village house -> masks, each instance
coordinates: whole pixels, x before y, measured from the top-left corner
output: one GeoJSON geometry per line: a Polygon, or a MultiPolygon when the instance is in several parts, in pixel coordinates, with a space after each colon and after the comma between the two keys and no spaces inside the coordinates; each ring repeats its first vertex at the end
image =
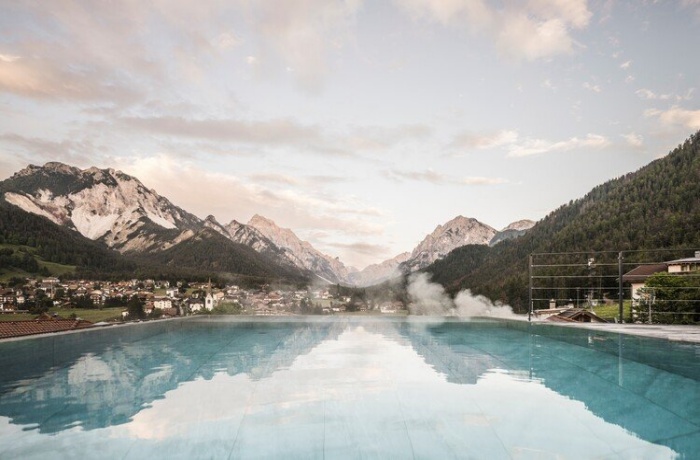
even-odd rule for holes
{"type": "Polygon", "coordinates": [[[164,311],[168,309],[172,308],[172,301],[170,298],[164,297],[155,297],[153,303],[154,308],[164,311]]]}
{"type": "Polygon", "coordinates": [[[186,303],[184,304],[185,306],[185,310],[183,314],[191,313],[195,313],[200,311],[204,309],[204,303],[202,300],[198,299],[188,299],[186,303]]]}
{"type": "Polygon", "coordinates": [[[102,290],[97,289],[90,292],[89,296],[95,306],[99,306],[103,305],[105,298],[104,294],[102,290]]]}
{"type": "Polygon", "coordinates": [[[0,289],[0,308],[7,304],[11,305],[15,305],[16,299],[15,291],[12,289],[0,289]]]}
{"type": "Polygon", "coordinates": [[[623,282],[631,284],[631,299],[634,305],[643,300],[645,287],[647,279],[651,276],[658,273],[667,273],[671,274],[682,275],[700,271],[700,251],[696,251],[693,257],[674,260],[656,264],[648,264],[640,265],[623,275],[623,282]]]}

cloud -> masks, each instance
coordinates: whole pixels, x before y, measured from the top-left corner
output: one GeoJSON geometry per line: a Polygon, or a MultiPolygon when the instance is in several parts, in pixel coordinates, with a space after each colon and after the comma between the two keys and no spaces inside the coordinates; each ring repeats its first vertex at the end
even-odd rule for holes
{"type": "Polygon", "coordinates": [[[393,127],[379,126],[354,126],[349,128],[347,133],[338,138],[337,144],[344,145],[347,150],[354,152],[363,152],[383,150],[388,149],[394,146],[413,140],[423,140],[429,138],[432,134],[432,130],[429,126],[422,124],[406,124],[393,127]]]}
{"type": "Polygon", "coordinates": [[[477,185],[475,186],[498,185],[510,182],[504,178],[470,177],[460,178],[436,172],[431,169],[423,171],[406,171],[392,170],[384,172],[385,177],[398,182],[408,181],[425,182],[437,185],[477,185]]]}
{"type": "MultiPolygon", "coordinates": [[[[496,133],[486,134],[463,133],[455,137],[450,146],[454,148],[462,148],[485,149],[503,147],[507,150],[507,157],[522,157],[549,153],[559,151],[567,151],[582,148],[604,148],[612,144],[605,136],[594,134],[589,134],[584,138],[574,137],[561,141],[552,141],[544,139],[522,138],[517,131],[507,130],[502,130],[496,133]]],[[[472,177],[461,180],[462,184],[475,185],[493,185],[507,183],[507,180],[500,178],[492,178],[472,177]]],[[[438,182],[447,178],[425,173],[424,180],[432,179],[438,182]]],[[[403,179],[420,179],[420,174],[412,173],[413,177],[404,174],[403,179]]],[[[403,176],[397,173],[398,178],[403,176]]]]}
{"type": "Polygon", "coordinates": [[[5,37],[11,38],[4,46],[10,53],[2,53],[18,58],[0,61],[0,91],[41,99],[51,98],[80,101],[108,100],[118,104],[131,103],[145,94],[144,83],[157,81],[162,83],[167,80],[168,73],[154,51],[155,45],[150,42],[150,30],[159,31],[158,22],[159,14],[154,14],[155,5],[148,6],[141,2],[123,2],[117,9],[107,4],[75,0],[65,0],[42,4],[27,2],[19,3],[4,11],[6,19],[0,23],[5,37]],[[154,22],[146,24],[144,18],[149,18],[154,22]]]}
{"type": "Polygon", "coordinates": [[[415,139],[422,139],[431,135],[431,129],[424,125],[401,125],[394,127],[373,126],[351,127],[344,132],[332,132],[317,125],[303,124],[291,118],[282,118],[263,120],[246,120],[235,118],[189,118],[173,115],[156,115],[154,116],[122,116],[116,120],[129,130],[138,130],[151,134],[160,134],[170,138],[189,139],[211,142],[268,147],[292,147],[301,153],[318,153],[342,157],[357,157],[360,153],[390,149],[396,145],[415,139]]]}
{"type": "Polygon", "coordinates": [[[252,144],[266,146],[295,146],[309,152],[318,152],[343,156],[352,156],[351,152],[340,147],[317,125],[306,125],[299,123],[292,119],[278,119],[255,121],[228,118],[214,119],[192,119],[179,116],[153,116],[149,117],[122,117],[118,120],[125,128],[176,137],[197,139],[209,141],[230,142],[241,144],[252,144]]]}
{"type": "Polygon", "coordinates": [[[644,141],[642,136],[635,133],[629,133],[621,135],[621,136],[629,146],[636,148],[640,148],[644,146],[644,141]]]}
{"type": "Polygon", "coordinates": [[[563,141],[551,141],[543,139],[527,139],[517,144],[511,146],[507,155],[509,157],[521,157],[544,154],[555,152],[567,151],[584,148],[593,149],[598,149],[607,147],[612,144],[606,137],[595,134],[589,134],[584,138],[573,137],[563,141]]]}
{"type": "Polygon", "coordinates": [[[525,11],[505,15],[503,23],[498,31],[496,40],[498,48],[502,53],[515,57],[521,57],[530,61],[562,54],[570,54],[573,50],[573,41],[569,34],[566,22],[558,18],[535,21],[525,11]]]}
{"type": "Polygon", "coordinates": [[[452,182],[448,177],[440,173],[438,173],[430,169],[423,171],[404,171],[392,170],[385,173],[385,177],[399,181],[407,180],[412,181],[427,182],[439,185],[452,182]]]}
{"type": "Polygon", "coordinates": [[[356,15],[363,2],[355,0],[328,1],[322,0],[262,0],[251,2],[244,0],[203,0],[196,2],[185,0],[123,1],[116,7],[109,2],[94,2],[87,0],[58,0],[48,3],[20,2],[3,10],[5,19],[0,19],[0,27],[6,40],[0,52],[0,90],[33,98],[53,98],[82,101],[108,101],[123,106],[137,101],[145,95],[164,92],[170,87],[201,86],[208,71],[224,67],[232,50],[244,47],[255,54],[256,74],[264,73],[266,65],[284,75],[289,74],[305,88],[317,89],[330,69],[332,53],[351,39],[356,15]],[[293,67],[293,72],[278,71],[293,67]]]}
{"type": "Polygon", "coordinates": [[[503,178],[476,177],[467,177],[461,180],[461,183],[465,185],[499,185],[509,183],[509,181],[503,178]]]}
{"type": "Polygon", "coordinates": [[[246,221],[255,214],[260,214],[272,219],[281,226],[301,230],[327,231],[337,235],[347,235],[351,237],[378,235],[383,233],[384,227],[381,219],[357,219],[357,215],[376,216],[381,214],[377,209],[352,197],[320,191],[316,188],[284,187],[280,189],[268,187],[259,182],[249,182],[243,177],[209,171],[166,154],[148,157],[123,157],[112,159],[110,165],[138,178],[148,187],[154,189],[177,205],[201,217],[213,214],[222,222],[233,220],[246,221]]]}
{"type": "Polygon", "coordinates": [[[682,0],[682,4],[685,8],[694,9],[695,11],[696,16],[700,19],[700,0],[682,0]]]}
{"type": "Polygon", "coordinates": [[[671,94],[657,94],[650,90],[645,88],[643,88],[636,91],[635,94],[639,97],[643,99],[652,100],[667,100],[671,99],[671,94]]]}
{"type": "Polygon", "coordinates": [[[53,161],[57,158],[61,158],[64,162],[84,164],[90,160],[97,152],[103,152],[107,150],[105,146],[95,143],[90,138],[76,139],[78,138],[60,140],[60,141],[53,140],[35,137],[27,137],[12,133],[0,134],[0,143],[11,146],[8,150],[17,150],[19,154],[31,156],[35,162],[43,160],[44,162],[53,161]]]}
{"type": "Polygon", "coordinates": [[[700,110],[688,110],[675,106],[667,110],[649,109],[644,112],[644,115],[649,118],[657,118],[664,126],[678,126],[694,130],[700,129],[700,110]]]}
{"type": "Polygon", "coordinates": [[[4,54],[0,54],[0,61],[3,62],[7,63],[11,63],[20,59],[20,58],[21,57],[12,55],[4,54]]]}
{"type": "Polygon", "coordinates": [[[522,2],[505,2],[500,9],[482,0],[397,0],[395,3],[410,14],[415,19],[425,18],[447,25],[461,27],[476,33],[483,33],[493,39],[497,47],[504,55],[533,60],[571,53],[574,48],[575,42],[571,35],[571,30],[587,28],[592,15],[585,0],[530,0],[522,2]]]}
{"type": "Polygon", "coordinates": [[[268,183],[290,185],[297,186],[302,184],[302,180],[296,177],[284,174],[274,173],[262,173],[258,174],[254,174],[249,176],[252,181],[257,182],[264,182],[268,183]]]}
{"type": "Polygon", "coordinates": [[[519,132],[511,130],[502,130],[495,133],[483,134],[468,132],[456,136],[450,144],[450,147],[458,149],[489,149],[511,144],[517,141],[519,132]]]}
{"type": "Polygon", "coordinates": [[[255,33],[254,39],[263,58],[255,62],[265,63],[271,60],[279,61],[281,69],[295,69],[291,74],[303,88],[312,91],[318,91],[326,74],[330,71],[329,64],[329,56],[334,50],[342,48],[352,35],[356,16],[362,4],[360,0],[343,0],[329,2],[325,0],[290,0],[281,2],[276,0],[261,0],[253,2],[241,2],[247,12],[247,16],[255,33]]]}
{"type": "Polygon", "coordinates": [[[630,60],[624,61],[626,62],[621,63],[619,67],[624,70],[629,69],[632,63],[632,61],[630,60]]]}
{"type": "Polygon", "coordinates": [[[228,50],[237,47],[242,43],[242,39],[234,32],[228,31],[227,32],[223,32],[217,37],[212,42],[213,45],[222,50],[228,50]]]}
{"type": "Polygon", "coordinates": [[[541,87],[554,91],[557,91],[558,88],[555,86],[549,78],[547,78],[542,82],[541,87]]]}
{"type": "Polygon", "coordinates": [[[596,84],[592,84],[587,82],[584,82],[582,86],[583,88],[591,91],[596,93],[600,93],[602,91],[600,86],[596,84]]]}
{"type": "Polygon", "coordinates": [[[635,94],[639,97],[643,99],[650,100],[674,100],[678,102],[692,99],[696,88],[690,88],[683,94],[659,94],[652,91],[646,88],[643,88],[636,91],[635,94]]]}
{"type": "Polygon", "coordinates": [[[39,99],[66,99],[81,102],[101,100],[117,100],[121,103],[129,103],[138,99],[142,94],[138,89],[131,85],[130,79],[124,76],[109,75],[110,71],[102,68],[74,68],[60,66],[58,62],[40,58],[0,59],[0,91],[27,97],[39,99]]]}
{"type": "Polygon", "coordinates": [[[390,248],[384,245],[367,243],[368,242],[362,242],[342,243],[336,242],[334,243],[327,243],[327,246],[329,246],[344,250],[350,253],[354,253],[373,257],[374,258],[387,256],[391,254],[390,248]]]}

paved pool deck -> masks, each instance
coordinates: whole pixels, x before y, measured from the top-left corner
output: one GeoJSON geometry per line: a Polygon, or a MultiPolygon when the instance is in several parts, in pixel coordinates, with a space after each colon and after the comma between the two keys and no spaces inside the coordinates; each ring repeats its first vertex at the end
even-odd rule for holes
{"type": "Polygon", "coordinates": [[[665,340],[700,344],[700,326],[688,325],[659,325],[655,324],[649,325],[645,324],[607,323],[552,323],[545,321],[543,323],[555,324],[564,327],[573,327],[604,331],[663,339],[665,340]]]}

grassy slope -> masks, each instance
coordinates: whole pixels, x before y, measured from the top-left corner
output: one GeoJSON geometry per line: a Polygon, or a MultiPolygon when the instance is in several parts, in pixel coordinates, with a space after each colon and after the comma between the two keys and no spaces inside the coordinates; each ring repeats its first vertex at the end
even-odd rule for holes
{"type": "MultiPolygon", "coordinates": [[[[0,249],[12,249],[17,253],[20,251],[26,251],[34,257],[40,267],[45,268],[50,272],[52,276],[62,276],[62,275],[75,273],[76,266],[72,265],[66,265],[53,262],[47,261],[37,254],[36,248],[23,245],[0,244],[0,249]]],[[[35,274],[28,273],[23,270],[13,267],[9,268],[4,268],[0,267],[0,282],[5,282],[14,277],[26,278],[27,277],[34,277],[37,275],[35,274]]]]}

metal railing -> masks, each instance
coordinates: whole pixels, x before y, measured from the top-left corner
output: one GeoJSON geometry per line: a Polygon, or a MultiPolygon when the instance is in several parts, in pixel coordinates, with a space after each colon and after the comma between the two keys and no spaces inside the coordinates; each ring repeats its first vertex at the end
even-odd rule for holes
{"type": "Polygon", "coordinates": [[[614,320],[622,322],[685,323],[700,322],[700,251],[690,248],[674,248],[631,251],[603,251],[534,253],[529,256],[529,320],[536,310],[540,310],[570,306],[595,310],[605,305],[618,308],[614,320]],[[682,264],[683,272],[669,273],[669,267],[679,268],[682,264]],[[646,282],[656,283],[652,286],[645,286],[646,282]]]}

